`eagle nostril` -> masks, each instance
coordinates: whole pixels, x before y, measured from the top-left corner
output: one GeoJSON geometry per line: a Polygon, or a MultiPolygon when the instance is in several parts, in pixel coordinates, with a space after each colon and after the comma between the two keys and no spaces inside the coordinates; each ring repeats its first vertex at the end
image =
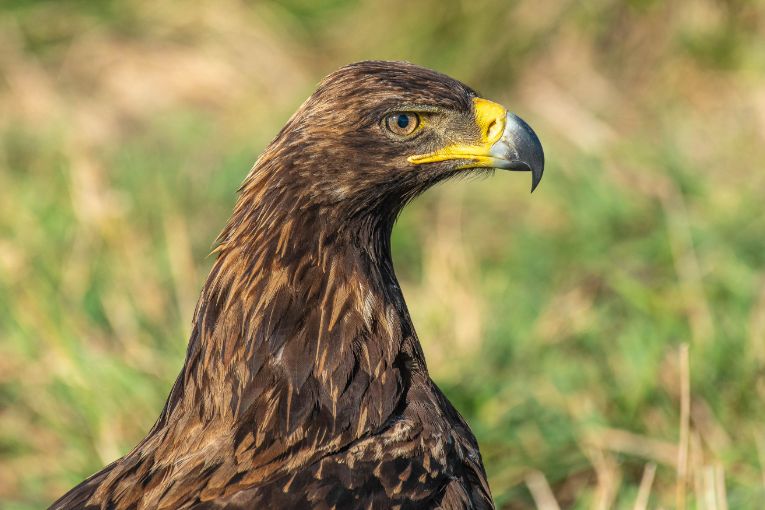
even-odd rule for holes
{"type": "Polygon", "coordinates": [[[501,119],[494,119],[489,125],[487,129],[486,135],[486,139],[492,142],[496,140],[499,136],[503,129],[501,119]]]}

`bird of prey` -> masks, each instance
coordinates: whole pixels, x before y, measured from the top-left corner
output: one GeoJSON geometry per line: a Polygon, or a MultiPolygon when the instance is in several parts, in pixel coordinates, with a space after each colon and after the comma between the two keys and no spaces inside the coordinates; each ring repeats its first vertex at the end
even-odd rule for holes
{"type": "Polygon", "coordinates": [[[485,509],[494,507],[477,443],[467,424],[431,379],[392,264],[390,238],[397,215],[409,201],[439,181],[471,172],[499,169],[531,171],[533,190],[542,178],[544,159],[541,143],[522,119],[448,76],[409,63],[368,61],[345,66],[324,79],[263,152],[241,186],[234,212],[218,239],[217,256],[197,304],[184,365],[153,428],[132,451],[76,486],[52,505],[52,509],[406,509],[485,509]]]}

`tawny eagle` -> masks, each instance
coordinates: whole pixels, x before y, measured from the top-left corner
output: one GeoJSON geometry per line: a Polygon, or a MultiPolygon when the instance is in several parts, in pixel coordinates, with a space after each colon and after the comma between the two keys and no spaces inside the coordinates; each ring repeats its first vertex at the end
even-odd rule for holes
{"type": "Polygon", "coordinates": [[[216,259],[198,301],[184,366],[153,429],[133,450],[78,485],[51,506],[55,509],[293,509],[494,508],[477,443],[467,424],[429,377],[422,351],[392,266],[390,236],[395,219],[406,203],[437,182],[480,169],[530,170],[533,189],[542,177],[544,158],[540,140],[523,120],[450,77],[409,63],[370,61],[348,65],[325,78],[264,151],[244,181],[232,216],[220,236],[216,259]]]}

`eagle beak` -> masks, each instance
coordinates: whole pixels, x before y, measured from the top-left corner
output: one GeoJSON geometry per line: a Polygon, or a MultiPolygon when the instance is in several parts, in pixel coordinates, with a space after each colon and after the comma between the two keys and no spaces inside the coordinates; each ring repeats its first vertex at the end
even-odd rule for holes
{"type": "Polygon", "coordinates": [[[544,152],[540,141],[536,134],[526,122],[515,114],[507,112],[506,119],[502,137],[491,146],[489,153],[493,159],[496,168],[518,171],[530,171],[532,175],[532,182],[531,191],[533,192],[541,181],[544,169],[544,152]]]}
{"type": "Polygon", "coordinates": [[[530,171],[532,175],[532,192],[536,189],[542,177],[544,168],[544,155],[542,146],[536,134],[526,122],[500,105],[482,98],[473,98],[475,122],[481,138],[474,144],[457,143],[427,154],[415,155],[408,158],[409,162],[416,165],[451,160],[463,160],[467,162],[460,165],[459,169],[480,168],[494,168],[518,171],[530,171]]]}

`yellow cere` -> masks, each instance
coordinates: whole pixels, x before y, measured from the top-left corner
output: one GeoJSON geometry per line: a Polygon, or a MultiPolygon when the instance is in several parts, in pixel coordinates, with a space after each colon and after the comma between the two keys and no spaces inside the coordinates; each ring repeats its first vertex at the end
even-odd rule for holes
{"type": "Polygon", "coordinates": [[[450,160],[472,160],[461,168],[467,168],[491,165],[493,159],[490,155],[491,146],[500,139],[505,127],[507,111],[503,106],[488,100],[480,98],[473,98],[475,121],[481,135],[480,141],[476,145],[458,144],[450,145],[436,151],[425,154],[410,156],[407,160],[414,165],[450,160]]]}

